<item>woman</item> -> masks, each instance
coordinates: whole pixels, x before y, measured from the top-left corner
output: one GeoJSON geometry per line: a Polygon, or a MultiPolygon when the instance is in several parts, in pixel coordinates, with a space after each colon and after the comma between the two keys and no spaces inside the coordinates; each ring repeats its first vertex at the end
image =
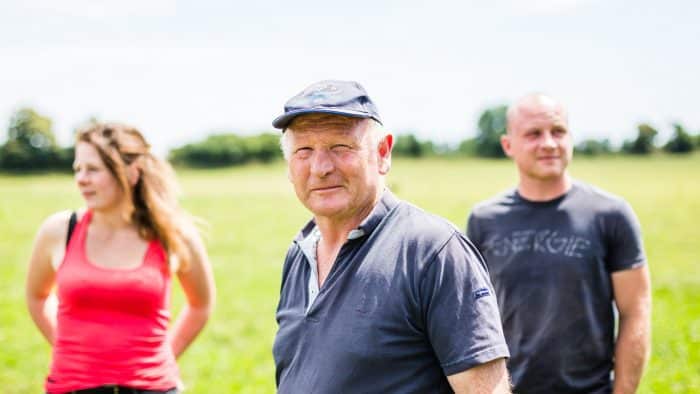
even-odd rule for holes
{"type": "Polygon", "coordinates": [[[74,161],[75,180],[87,206],[72,217],[71,212],[60,212],[52,215],[43,223],[36,238],[28,272],[26,297],[30,314],[38,328],[52,346],[52,362],[45,386],[47,393],[176,393],[179,380],[176,361],[205,325],[214,301],[214,281],[204,246],[191,220],[177,204],[173,171],[168,164],[152,155],[144,138],[136,129],[118,124],[95,124],[78,133],[74,161]],[[186,298],[186,303],[177,320],[169,329],[170,278],[172,272],[176,272],[186,298]],[[57,297],[51,296],[55,284],[57,297]]]}

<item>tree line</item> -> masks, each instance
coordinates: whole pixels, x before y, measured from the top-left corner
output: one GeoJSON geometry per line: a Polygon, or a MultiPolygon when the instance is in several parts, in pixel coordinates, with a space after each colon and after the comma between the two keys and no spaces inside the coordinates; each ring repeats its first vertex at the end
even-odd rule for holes
{"type": "Polygon", "coordinates": [[[18,110],[11,118],[7,129],[6,142],[0,148],[0,169],[7,171],[63,170],[71,169],[74,153],[73,147],[61,147],[56,143],[55,136],[52,130],[52,121],[48,117],[40,115],[32,109],[27,108],[18,110]]]}
{"type": "MultiPolygon", "coordinates": [[[[56,142],[51,119],[30,108],[24,108],[17,111],[11,118],[7,129],[6,142],[0,146],[0,170],[18,172],[44,170],[71,170],[74,151],[73,147],[61,147],[56,142]]],[[[257,135],[243,136],[232,133],[211,135],[200,141],[187,144],[170,150],[168,158],[174,165],[194,167],[217,167],[259,162],[265,163],[280,159],[282,155],[279,146],[279,132],[266,132],[257,135]]],[[[478,119],[476,137],[462,140],[458,145],[438,144],[428,140],[421,140],[413,133],[400,133],[395,138],[394,155],[406,157],[451,156],[471,156],[493,158],[505,157],[500,144],[500,137],[506,130],[506,106],[495,106],[484,110],[478,119]]],[[[576,144],[575,151],[579,154],[591,156],[617,154],[647,155],[660,150],[673,154],[684,154],[700,148],[700,134],[691,133],[680,123],[672,124],[674,132],[671,138],[662,145],[657,145],[658,130],[648,123],[637,124],[637,136],[624,142],[620,148],[613,147],[608,139],[587,139],[576,144]]]]}

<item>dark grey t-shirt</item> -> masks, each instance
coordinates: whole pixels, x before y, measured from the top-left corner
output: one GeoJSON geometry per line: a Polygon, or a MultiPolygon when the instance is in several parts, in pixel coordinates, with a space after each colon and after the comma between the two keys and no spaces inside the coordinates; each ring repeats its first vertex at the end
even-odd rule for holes
{"type": "Polygon", "coordinates": [[[285,260],[277,319],[279,326],[273,349],[279,393],[451,393],[446,377],[486,362],[508,356],[495,298],[483,261],[474,247],[450,223],[397,199],[387,190],[369,217],[358,227],[365,235],[346,241],[327,279],[307,312],[309,265],[299,245],[314,227],[313,221],[305,227],[291,246],[285,260]]]}
{"type": "Polygon", "coordinates": [[[545,202],[533,202],[524,199],[514,191],[477,205],[470,216],[466,234],[484,255],[497,296],[507,342],[512,356],[507,362],[516,393],[605,393],[611,390],[610,372],[613,368],[614,340],[614,312],[611,273],[640,266],[646,262],[638,221],[631,208],[625,201],[582,182],[574,182],[572,189],[560,198],[545,202]]]}

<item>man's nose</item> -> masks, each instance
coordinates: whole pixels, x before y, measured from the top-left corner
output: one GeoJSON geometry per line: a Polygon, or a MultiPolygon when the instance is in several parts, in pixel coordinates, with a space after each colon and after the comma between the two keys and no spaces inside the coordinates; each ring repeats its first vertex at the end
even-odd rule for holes
{"type": "Polygon", "coordinates": [[[546,148],[556,148],[556,143],[553,137],[551,132],[545,132],[544,134],[543,132],[543,137],[542,146],[546,148]]]}
{"type": "Polygon", "coordinates": [[[320,149],[315,151],[312,158],[311,169],[312,174],[319,177],[323,177],[327,175],[333,171],[335,167],[330,152],[320,149]]]}

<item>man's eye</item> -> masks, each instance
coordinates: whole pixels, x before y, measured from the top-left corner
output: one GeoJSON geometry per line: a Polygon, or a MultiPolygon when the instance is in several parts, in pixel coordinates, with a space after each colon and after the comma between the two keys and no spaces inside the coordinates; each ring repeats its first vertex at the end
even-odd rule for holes
{"type": "Polygon", "coordinates": [[[348,145],[342,144],[337,144],[333,146],[332,145],[332,150],[337,151],[344,151],[349,150],[352,148],[348,145]]]}

